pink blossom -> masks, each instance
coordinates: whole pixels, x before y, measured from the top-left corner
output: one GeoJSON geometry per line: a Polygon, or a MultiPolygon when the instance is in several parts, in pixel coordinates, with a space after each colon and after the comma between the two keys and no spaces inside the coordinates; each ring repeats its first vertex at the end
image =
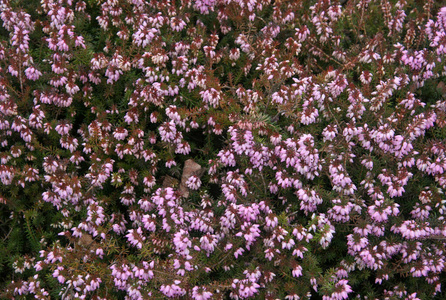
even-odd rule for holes
{"type": "Polygon", "coordinates": [[[218,106],[221,99],[221,95],[219,91],[218,91],[213,88],[200,92],[200,94],[204,102],[211,105],[212,107],[216,107],[218,106]]]}
{"type": "Polygon", "coordinates": [[[127,232],[129,232],[126,236],[130,244],[137,247],[137,248],[141,249],[144,241],[145,241],[146,237],[143,235],[142,230],[140,227],[136,230],[132,229],[127,232]]]}
{"type": "Polygon", "coordinates": [[[298,277],[302,276],[302,267],[300,265],[297,265],[293,268],[292,272],[292,276],[294,277],[298,277]]]}
{"type": "Polygon", "coordinates": [[[31,66],[25,70],[25,74],[28,79],[34,81],[38,80],[42,74],[40,71],[35,68],[31,66]]]}
{"type": "Polygon", "coordinates": [[[206,289],[205,287],[201,287],[195,286],[192,290],[192,295],[193,299],[198,300],[206,300],[211,298],[213,294],[210,292],[206,291],[206,289]]]}

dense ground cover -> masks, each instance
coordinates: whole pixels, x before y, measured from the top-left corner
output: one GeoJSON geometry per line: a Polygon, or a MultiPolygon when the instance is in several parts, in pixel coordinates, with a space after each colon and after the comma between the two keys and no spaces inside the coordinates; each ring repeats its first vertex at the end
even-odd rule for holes
{"type": "Polygon", "coordinates": [[[446,9],[434,1],[322,0],[169,0],[41,0],[0,0],[0,287],[2,299],[80,299],[310,299],[444,299],[446,215],[446,100],[446,9]]]}

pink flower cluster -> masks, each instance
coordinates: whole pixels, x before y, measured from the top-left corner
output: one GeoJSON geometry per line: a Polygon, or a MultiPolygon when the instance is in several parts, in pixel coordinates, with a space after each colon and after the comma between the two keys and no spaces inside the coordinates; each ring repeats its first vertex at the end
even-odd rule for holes
{"type": "Polygon", "coordinates": [[[396,299],[441,298],[446,261],[446,145],[444,140],[446,124],[446,10],[431,0],[421,5],[416,1],[343,1],[199,0],[195,1],[43,0],[21,8],[20,1],[0,0],[0,204],[5,222],[0,225],[5,252],[13,252],[5,270],[15,270],[14,276],[0,279],[1,298],[124,299],[180,298],[201,300],[214,299],[304,299],[319,296],[326,300],[370,297],[396,299]],[[186,161],[193,160],[199,170],[191,171],[186,161]],[[376,283],[365,287],[363,281],[376,283]]]}

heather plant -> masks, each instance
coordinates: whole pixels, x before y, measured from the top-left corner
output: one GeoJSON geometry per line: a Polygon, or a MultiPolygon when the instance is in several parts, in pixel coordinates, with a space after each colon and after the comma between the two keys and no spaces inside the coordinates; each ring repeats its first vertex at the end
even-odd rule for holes
{"type": "Polygon", "coordinates": [[[0,287],[4,299],[289,299],[443,299],[445,279],[446,203],[446,85],[446,8],[433,1],[321,0],[160,0],[45,0],[39,1],[0,0],[0,287]]]}

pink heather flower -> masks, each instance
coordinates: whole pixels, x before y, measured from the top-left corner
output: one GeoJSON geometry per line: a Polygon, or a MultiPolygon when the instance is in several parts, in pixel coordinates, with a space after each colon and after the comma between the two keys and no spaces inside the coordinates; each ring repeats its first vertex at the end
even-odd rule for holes
{"type": "Polygon", "coordinates": [[[336,276],[338,279],[347,278],[348,276],[348,272],[345,268],[341,266],[342,267],[337,268],[336,275],[336,276]]]}
{"type": "Polygon", "coordinates": [[[194,2],[194,9],[198,10],[201,14],[209,14],[210,11],[214,11],[214,7],[216,3],[216,0],[197,0],[195,1],[194,2]]]}
{"type": "MultiPolygon", "coordinates": [[[[99,287],[102,282],[103,281],[99,278],[92,278],[87,284],[85,287],[85,290],[90,292],[95,290],[99,288],[99,287]]],[[[90,277],[90,275],[88,275],[87,274],[86,279],[89,279],[90,277]]]]}
{"type": "Polygon", "coordinates": [[[180,287],[179,284],[182,283],[178,280],[176,280],[175,279],[174,284],[168,285],[163,285],[160,287],[160,291],[166,296],[170,298],[174,297],[178,297],[183,296],[186,294],[186,290],[180,287]]]}
{"type": "Polygon", "coordinates": [[[129,232],[126,236],[129,242],[132,246],[135,246],[140,249],[142,248],[142,244],[145,240],[147,238],[143,235],[141,227],[137,227],[139,228],[135,231],[134,229],[131,229],[127,232],[129,232]]]}
{"type": "MultiPolygon", "coordinates": [[[[177,124],[181,123],[181,117],[177,110],[177,107],[173,105],[170,105],[165,111],[167,116],[173,121],[177,124]]],[[[152,123],[156,123],[156,116],[155,118],[155,122],[152,123]]],[[[152,114],[153,116],[153,113],[152,114]]],[[[152,119],[152,116],[151,117],[152,119]]]]}
{"type": "Polygon", "coordinates": [[[371,158],[366,158],[362,160],[361,163],[364,166],[369,170],[372,170],[373,168],[373,162],[371,158]]]}
{"type": "Polygon", "coordinates": [[[340,279],[336,284],[334,290],[330,296],[323,296],[323,300],[341,300],[346,299],[348,298],[348,294],[352,292],[354,290],[352,290],[350,285],[348,285],[348,280],[344,279],[340,279]]]}
{"type": "Polygon", "coordinates": [[[271,214],[266,217],[265,218],[265,227],[269,228],[273,228],[277,226],[278,224],[278,220],[277,216],[271,214]]]}
{"type": "Polygon", "coordinates": [[[370,216],[374,221],[379,222],[386,222],[388,219],[388,215],[392,213],[390,207],[387,207],[383,205],[383,201],[381,200],[377,200],[376,202],[375,200],[375,205],[372,205],[368,207],[368,212],[370,216]]]}
{"type": "Polygon", "coordinates": [[[65,88],[68,94],[73,95],[80,91],[80,89],[77,85],[72,82],[68,82],[65,86],[65,88]]]}
{"type": "Polygon", "coordinates": [[[273,145],[277,145],[281,142],[282,138],[282,135],[278,134],[280,133],[275,133],[270,136],[270,140],[273,145]]]}
{"type": "Polygon", "coordinates": [[[299,277],[303,275],[302,272],[302,267],[300,265],[296,265],[293,269],[292,272],[292,276],[297,278],[298,277],[299,277]]]}
{"type": "Polygon", "coordinates": [[[244,252],[246,251],[242,248],[238,248],[234,253],[234,255],[236,259],[244,253],[242,252],[244,252]]]}
{"type": "Polygon", "coordinates": [[[417,239],[429,237],[432,233],[433,231],[428,222],[424,222],[419,224],[416,221],[412,220],[406,220],[398,227],[392,227],[392,231],[397,232],[399,232],[404,238],[409,239],[417,239]]]}
{"type": "Polygon", "coordinates": [[[185,231],[183,229],[179,229],[181,230],[179,231],[174,234],[173,243],[178,254],[185,256],[189,255],[189,248],[193,247],[192,246],[192,242],[189,238],[189,234],[185,231]]]}
{"type": "MultiPolygon", "coordinates": [[[[157,123],[158,121],[158,113],[156,112],[152,112],[150,115],[150,119],[151,123],[157,123]]],[[[167,110],[166,111],[167,113],[167,110]]]]}
{"type": "Polygon", "coordinates": [[[128,136],[128,132],[125,128],[121,127],[117,127],[113,134],[113,135],[115,139],[119,140],[123,140],[128,136]]]}
{"type": "Polygon", "coordinates": [[[335,205],[329,210],[328,215],[333,219],[340,222],[347,222],[350,218],[349,216],[352,209],[354,205],[353,204],[349,202],[343,204],[341,200],[339,199],[335,199],[331,201],[335,204],[335,205]]]}
{"type": "Polygon", "coordinates": [[[190,123],[191,128],[196,129],[200,126],[199,125],[196,121],[192,120],[190,123]]]}
{"type": "Polygon", "coordinates": [[[43,261],[39,261],[34,265],[34,269],[38,272],[42,270],[43,270],[43,266],[42,266],[44,262],[43,261]]]}
{"type": "Polygon", "coordinates": [[[149,28],[147,22],[143,21],[136,32],[133,35],[133,43],[138,46],[142,48],[145,48],[155,37],[158,34],[159,30],[155,28],[149,28]]]}
{"type": "Polygon", "coordinates": [[[404,20],[406,16],[405,12],[402,10],[397,10],[396,13],[395,17],[388,23],[388,26],[390,30],[389,35],[390,36],[395,32],[400,32],[402,29],[404,20]]]}
{"type": "Polygon", "coordinates": [[[177,17],[173,17],[170,19],[170,23],[172,30],[179,32],[183,30],[187,24],[181,19],[177,17]]]}
{"type": "Polygon", "coordinates": [[[182,142],[177,144],[177,146],[175,150],[175,153],[180,154],[186,155],[190,153],[191,149],[190,144],[188,142],[184,141],[182,142]]]}
{"type": "Polygon", "coordinates": [[[228,166],[234,167],[236,164],[235,157],[233,151],[229,150],[221,150],[217,155],[219,158],[219,160],[223,165],[228,166]]]}
{"type": "Polygon", "coordinates": [[[229,58],[234,61],[238,60],[240,56],[240,50],[238,48],[234,48],[230,50],[229,58]]]}
{"type": "Polygon", "coordinates": [[[286,241],[282,241],[282,249],[287,249],[289,250],[294,247],[295,243],[293,239],[291,238],[286,241]]]}
{"type": "Polygon", "coordinates": [[[278,192],[279,188],[277,184],[274,184],[270,182],[268,186],[269,189],[272,194],[276,194],[278,192]]]}
{"type": "Polygon", "coordinates": [[[150,174],[149,175],[144,177],[143,180],[143,184],[148,188],[153,188],[156,184],[156,180],[154,176],[150,174]]]}
{"type": "Polygon", "coordinates": [[[292,234],[296,237],[298,241],[302,241],[304,238],[308,243],[313,237],[313,235],[309,233],[307,229],[302,226],[298,226],[297,228],[294,228],[292,234]]]}
{"type": "Polygon", "coordinates": [[[94,223],[99,226],[100,225],[105,221],[104,209],[100,206],[95,203],[91,204],[90,204],[87,209],[87,217],[86,221],[94,223]]]}
{"type": "Polygon", "coordinates": [[[29,31],[24,29],[17,26],[14,26],[14,32],[12,37],[11,38],[11,42],[12,46],[18,46],[17,53],[21,52],[24,53],[28,52],[29,46],[29,39],[30,41],[29,35],[29,31]]]}
{"type": "Polygon", "coordinates": [[[195,286],[192,290],[192,296],[194,300],[207,300],[211,298],[213,294],[210,292],[206,291],[206,289],[205,287],[201,287],[195,286]]]}
{"type": "Polygon", "coordinates": [[[238,294],[243,298],[248,298],[253,296],[257,293],[260,286],[258,283],[245,280],[240,281],[235,283],[236,279],[235,279],[232,285],[234,289],[235,287],[233,286],[238,286],[238,294]]]}
{"type": "Polygon", "coordinates": [[[319,113],[318,109],[313,106],[314,104],[307,100],[306,100],[303,105],[303,110],[301,114],[301,118],[300,120],[302,124],[307,125],[317,122],[317,119],[319,115],[319,113]]]}
{"type": "Polygon", "coordinates": [[[366,236],[371,232],[372,228],[373,227],[369,224],[362,224],[359,226],[354,228],[353,231],[361,236],[366,236]]]}
{"type": "Polygon", "coordinates": [[[28,79],[34,81],[38,80],[42,74],[41,72],[32,66],[31,66],[26,69],[25,70],[25,74],[28,79]]]}
{"type": "Polygon", "coordinates": [[[170,122],[165,122],[159,127],[159,131],[161,138],[162,141],[171,142],[175,142],[177,139],[180,143],[182,137],[181,133],[177,131],[175,124],[173,121],[168,121],[170,122]]]}
{"type": "Polygon", "coordinates": [[[272,248],[269,248],[264,251],[265,255],[266,256],[264,257],[270,261],[275,257],[275,254],[280,254],[280,250],[272,248]]]}
{"type": "Polygon", "coordinates": [[[210,88],[210,89],[200,92],[200,94],[204,102],[211,105],[213,108],[218,107],[219,103],[221,99],[221,93],[213,88],[210,88]]]}
{"type": "Polygon", "coordinates": [[[149,135],[149,142],[152,144],[156,144],[157,140],[156,135],[153,133],[149,135]]]}
{"type": "Polygon", "coordinates": [[[336,136],[338,132],[337,127],[337,125],[328,125],[323,131],[322,133],[324,138],[324,141],[332,141],[336,136]]]}
{"type": "Polygon", "coordinates": [[[128,111],[124,117],[124,121],[128,124],[137,123],[139,122],[138,114],[132,111],[128,111]]]}
{"type": "Polygon", "coordinates": [[[300,258],[303,259],[303,254],[309,250],[305,247],[301,245],[299,246],[297,246],[297,248],[293,250],[293,251],[292,255],[300,258]]]}
{"type": "Polygon", "coordinates": [[[261,277],[262,273],[259,269],[258,266],[256,269],[251,271],[250,270],[246,270],[242,273],[245,274],[247,279],[251,282],[257,282],[261,277]]]}
{"type": "Polygon", "coordinates": [[[129,278],[133,278],[133,274],[129,266],[125,264],[118,266],[115,264],[110,267],[112,271],[112,276],[114,277],[114,281],[115,285],[118,289],[125,289],[126,285],[127,285],[127,281],[129,278]]]}
{"type": "Polygon", "coordinates": [[[59,272],[64,270],[64,267],[60,266],[58,266],[56,270],[52,274],[54,278],[58,278],[56,279],[60,282],[59,283],[63,284],[65,282],[66,278],[63,275],[59,274],[61,273],[59,272]]]}
{"type": "Polygon", "coordinates": [[[362,237],[357,234],[351,234],[347,236],[347,240],[348,240],[347,244],[349,247],[349,254],[350,252],[353,256],[355,252],[359,252],[360,251],[368,245],[368,240],[366,237],[362,237]]]}
{"type": "Polygon", "coordinates": [[[302,188],[296,192],[296,194],[301,202],[300,203],[300,209],[307,213],[315,211],[318,205],[322,204],[322,200],[317,193],[313,190],[309,190],[302,188]]]}
{"type": "Polygon", "coordinates": [[[233,244],[229,243],[225,246],[224,251],[226,252],[230,250],[231,248],[232,250],[233,244]]]}
{"type": "Polygon", "coordinates": [[[373,77],[373,75],[368,71],[366,70],[362,72],[360,76],[360,81],[365,85],[370,84],[373,77]]]}
{"type": "Polygon", "coordinates": [[[50,251],[52,252],[49,252],[45,260],[52,264],[53,264],[58,261],[61,263],[62,263],[63,259],[61,255],[55,251],[50,251]]]}
{"type": "Polygon", "coordinates": [[[72,153],[77,149],[78,145],[78,141],[77,139],[70,136],[64,135],[66,136],[61,137],[60,142],[61,147],[67,149],[72,153]]]}
{"type": "Polygon", "coordinates": [[[307,37],[310,33],[310,32],[307,26],[305,25],[300,28],[296,28],[295,30],[296,30],[297,39],[301,42],[305,41],[307,37]]]}
{"type": "Polygon", "coordinates": [[[388,193],[390,198],[399,197],[401,197],[405,191],[403,187],[398,183],[395,183],[395,182],[388,185],[387,193],[388,193]]]}
{"type": "Polygon", "coordinates": [[[279,185],[283,188],[287,188],[292,186],[293,185],[293,181],[292,178],[286,177],[286,175],[284,175],[282,171],[278,171],[277,173],[276,171],[276,177],[275,175],[278,185],[279,185]]]}
{"type": "Polygon", "coordinates": [[[195,175],[192,176],[187,179],[186,184],[188,188],[193,190],[197,190],[199,189],[201,185],[201,181],[199,177],[195,175]]]}
{"type": "Polygon", "coordinates": [[[322,231],[322,235],[319,242],[324,250],[325,249],[330,245],[332,238],[333,240],[333,235],[335,232],[334,227],[330,225],[330,226],[326,228],[322,231]]]}
{"type": "Polygon", "coordinates": [[[78,165],[82,162],[86,160],[84,158],[79,151],[75,151],[71,157],[70,156],[70,161],[76,165],[78,165]]]}
{"type": "Polygon", "coordinates": [[[243,236],[246,241],[246,246],[249,251],[250,245],[251,245],[255,242],[260,235],[260,231],[259,226],[258,224],[249,225],[249,224],[245,222],[242,226],[241,229],[242,231],[237,233],[236,236],[243,236]]]}
{"type": "Polygon", "coordinates": [[[201,249],[205,250],[208,257],[213,252],[215,247],[216,247],[218,240],[218,238],[214,235],[213,235],[208,234],[200,238],[200,245],[201,249]]]}
{"type": "Polygon", "coordinates": [[[170,167],[175,166],[177,165],[175,161],[172,159],[168,159],[165,164],[167,168],[172,168],[170,167]]]}
{"type": "Polygon", "coordinates": [[[98,248],[97,250],[96,248],[95,254],[98,256],[102,259],[104,254],[104,252],[102,248],[98,248]]]}
{"type": "Polygon", "coordinates": [[[60,121],[58,125],[55,128],[56,132],[61,135],[67,135],[72,128],[72,124],[71,124],[66,121],[60,121]]]}

